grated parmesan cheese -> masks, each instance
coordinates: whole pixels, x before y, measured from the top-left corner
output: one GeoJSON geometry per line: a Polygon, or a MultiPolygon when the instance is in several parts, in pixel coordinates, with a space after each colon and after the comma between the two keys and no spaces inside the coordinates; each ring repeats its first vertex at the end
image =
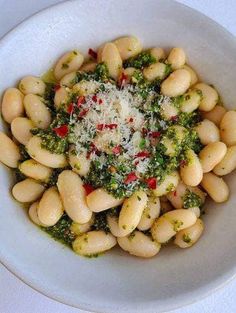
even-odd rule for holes
{"type": "MultiPolygon", "coordinates": [[[[70,121],[73,131],[74,144],[77,155],[84,152],[87,153],[90,145],[95,146],[97,150],[109,154],[114,154],[114,148],[122,150],[122,156],[123,162],[130,162],[135,166],[138,175],[146,174],[150,161],[150,157],[136,158],[137,154],[144,149],[141,144],[143,140],[142,129],[146,127],[151,131],[157,131],[157,120],[153,112],[149,112],[148,121],[146,116],[144,107],[149,104],[156,94],[153,90],[144,104],[135,86],[129,84],[125,85],[120,89],[115,85],[109,82],[104,84],[96,82],[96,86],[97,90],[96,95],[92,94],[87,94],[81,108],[87,112],[79,121],[76,115],[71,114],[70,121]]],[[[91,160],[99,159],[100,164],[102,162],[106,163],[106,157],[104,160],[96,155],[95,150],[88,154],[91,160]]],[[[170,98],[164,96],[160,98],[160,103],[164,105],[170,102],[170,98]]],[[[147,148],[151,145],[148,137],[143,144],[147,148]]],[[[125,178],[116,174],[116,180],[119,181],[125,178]]],[[[161,120],[163,129],[167,125],[161,120]]],[[[131,183],[136,185],[136,182],[131,183]]]]}

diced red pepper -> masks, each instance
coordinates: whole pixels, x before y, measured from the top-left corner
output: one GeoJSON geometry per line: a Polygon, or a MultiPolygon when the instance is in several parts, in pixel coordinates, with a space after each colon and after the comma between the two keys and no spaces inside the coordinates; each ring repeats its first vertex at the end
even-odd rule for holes
{"type": "Polygon", "coordinates": [[[97,102],[97,96],[95,94],[92,98],[92,101],[97,102]]]}
{"type": "Polygon", "coordinates": [[[125,83],[128,78],[128,76],[122,72],[122,73],[119,79],[119,83],[118,81],[120,87],[122,87],[125,83]]]}
{"type": "Polygon", "coordinates": [[[148,131],[147,129],[143,128],[142,127],[141,133],[142,131],[142,136],[145,137],[147,135],[148,131]]]}
{"type": "Polygon", "coordinates": [[[145,158],[150,156],[150,153],[147,151],[142,151],[138,153],[134,156],[136,157],[145,158]]]}
{"type": "Polygon", "coordinates": [[[116,124],[99,124],[95,127],[98,128],[96,129],[101,131],[105,128],[109,129],[113,129],[117,128],[118,125],[116,124]]]}
{"type": "Polygon", "coordinates": [[[98,150],[96,146],[92,143],[90,145],[89,151],[87,153],[86,158],[89,159],[92,153],[94,153],[98,152],[98,150]]]}
{"type": "Polygon", "coordinates": [[[88,111],[88,109],[86,109],[82,110],[79,114],[79,117],[82,117],[86,115],[88,111]]]}
{"type": "Polygon", "coordinates": [[[104,129],[105,125],[106,124],[98,124],[96,127],[97,130],[102,131],[104,129]]]}
{"type": "Polygon", "coordinates": [[[90,48],[89,47],[88,53],[90,56],[96,60],[97,58],[97,52],[90,48]]]}
{"type": "Polygon", "coordinates": [[[103,100],[101,99],[99,99],[98,103],[101,104],[103,103],[103,100]]]}
{"type": "Polygon", "coordinates": [[[158,138],[152,138],[151,136],[150,141],[150,142],[152,146],[156,146],[158,144],[159,140],[158,138]]]}
{"type": "Polygon", "coordinates": [[[62,87],[58,84],[57,83],[54,87],[54,90],[55,92],[61,88],[62,87]]]}
{"type": "Polygon", "coordinates": [[[77,106],[80,107],[81,105],[85,103],[85,97],[84,96],[80,96],[77,101],[77,106]]]}
{"type": "Polygon", "coordinates": [[[124,182],[126,184],[128,184],[132,182],[137,180],[138,178],[135,173],[136,172],[132,172],[128,174],[124,182]]]}
{"type": "Polygon", "coordinates": [[[118,125],[114,123],[115,124],[107,124],[106,123],[105,128],[111,129],[113,129],[117,128],[118,125]]]}
{"type": "Polygon", "coordinates": [[[129,120],[130,124],[131,123],[133,122],[133,118],[131,117],[129,120]]]}
{"type": "Polygon", "coordinates": [[[156,178],[152,177],[153,178],[148,178],[146,181],[147,184],[150,189],[156,189],[157,185],[157,181],[156,178]]]}
{"type": "Polygon", "coordinates": [[[74,110],[74,104],[72,103],[70,103],[67,108],[67,112],[70,114],[72,114],[74,110]]]}
{"type": "Polygon", "coordinates": [[[174,122],[178,121],[178,116],[176,114],[175,116],[171,116],[170,120],[174,122]]]}
{"type": "Polygon", "coordinates": [[[86,195],[88,195],[93,191],[96,189],[91,185],[89,184],[83,184],[84,190],[85,188],[86,195]]]}
{"type": "Polygon", "coordinates": [[[152,138],[156,138],[160,137],[161,133],[160,131],[154,131],[150,133],[150,135],[152,138]]]}
{"type": "Polygon", "coordinates": [[[53,129],[53,130],[57,135],[58,136],[62,138],[66,137],[69,131],[69,129],[67,125],[64,125],[60,126],[56,128],[53,129]]]}
{"type": "Polygon", "coordinates": [[[121,146],[115,146],[112,150],[113,154],[120,154],[122,149],[121,146]]]}

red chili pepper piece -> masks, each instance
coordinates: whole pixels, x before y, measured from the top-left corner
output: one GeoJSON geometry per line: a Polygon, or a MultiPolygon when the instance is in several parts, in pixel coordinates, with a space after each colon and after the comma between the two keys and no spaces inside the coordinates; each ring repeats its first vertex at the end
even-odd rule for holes
{"type": "Polygon", "coordinates": [[[81,105],[85,103],[85,97],[84,96],[80,96],[77,101],[77,106],[80,107],[81,105]]]}
{"type": "Polygon", "coordinates": [[[124,182],[126,184],[128,184],[132,182],[137,180],[138,178],[135,173],[136,172],[132,172],[128,174],[124,182]]]}
{"type": "Polygon", "coordinates": [[[153,178],[148,178],[146,181],[147,184],[150,189],[156,189],[157,185],[157,181],[156,178],[152,177],[153,178]]]}
{"type": "Polygon", "coordinates": [[[176,122],[178,120],[178,116],[177,115],[175,116],[171,116],[170,120],[174,122],[176,122]]]}
{"type": "Polygon", "coordinates": [[[95,94],[92,98],[92,101],[97,102],[97,96],[95,94]]]}
{"type": "Polygon", "coordinates": [[[122,150],[121,147],[122,146],[115,146],[112,150],[113,154],[120,154],[121,150],[122,150]]]}
{"type": "Polygon", "coordinates": [[[103,100],[101,99],[99,99],[98,103],[101,104],[103,103],[103,100]]]}
{"type": "Polygon", "coordinates": [[[62,138],[66,137],[69,131],[69,129],[67,125],[64,125],[60,126],[56,128],[53,129],[53,130],[57,135],[58,136],[62,138]]]}
{"type": "Polygon", "coordinates": [[[86,115],[88,111],[88,109],[86,109],[82,110],[79,114],[79,117],[82,117],[86,115]]]}
{"type": "Polygon", "coordinates": [[[89,184],[83,184],[84,190],[85,188],[86,195],[88,195],[93,191],[96,189],[91,185],[89,184]]]}
{"type": "Polygon", "coordinates": [[[90,145],[89,151],[87,153],[86,158],[89,159],[92,153],[94,153],[98,152],[98,150],[96,146],[92,143],[90,145]]]}
{"type": "Polygon", "coordinates": [[[116,127],[119,125],[115,124],[107,124],[106,123],[105,128],[112,129],[118,128],[116,127]]]}
{"type": "Polygon", "coordinates": [[[177,191],[174,191],[173,195],[176,197],[177,195],[177,191]]]}
{"type": "Polygon", "coordinates": [[[151,132],[150,136],[154,138],[156,138],[160,137],[161,133],[160,131],[155,131],[151,132]]]}
{"type": "Polygon", "coordinates": [[[96,127],[97,130],[102,131],[104,128],[105,124],[98,124],[96,127]]]}
{"type": "Polygon", "coordinates": [[[133,122],[133,118],[131,117],[129,120],[130,124],[131,123],[133,122]]]}
{"type": "Polygon", "coordinates": [[[88,53],[92,58],[97,59],[97,52],[90,48],[89,47],[88,53]]]}
{"type": "Polygon", "coordinates": [[[70,114],[72,114],[74,110],[74,104],[72,103],[70,103],[67,108],[67,112],[70,114]]]}
{"type": "Polygon", "coordinates": [[[151,154],[147,151],[142,151],[138,153],[134,156],[136,157],[145,158],[145,157],[149,157],[150,155],[151,154]]]}
{"type": "Polygon", "coordinates": [[[122,73],[119,79],[119,86],[122,87],[125,83],[128,78],[128,76],[126,74],[122,73]]]}
{"type": "Polygon", "coordinates": [[[135,161],[134,165],[137,166],[139,163],[139,161],[135,161]]]}
{"type": "Polygon", "coordinates": [[[147,129],[143,128],[142,127],[141,133],[142,131],[142,136],[145,137],[147,135],[148,131],[147,129]]]}
{"type": "Polygon", "coordinates": [[[62,87],[58,84],[57,83],[54,87],[54,90],[55,92],[61,88],[62,87]]]}

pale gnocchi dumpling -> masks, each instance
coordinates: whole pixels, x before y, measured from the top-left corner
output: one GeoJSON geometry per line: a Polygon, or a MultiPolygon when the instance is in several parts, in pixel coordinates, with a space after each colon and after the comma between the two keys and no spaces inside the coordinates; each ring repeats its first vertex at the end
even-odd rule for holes
{"type": "Polygon", "coordinates": [[[141,40],[135,36],[123,36],[101,44],[97,49],[90,47],[86,56],[77,49],[65,52],[55,63],[54,67],[41,77],[32,75],[21,78],[19,84],[3,91],[1,110],[2,117],[9,127],[9,133],[0,132],[0,162],[15,171],[16,180],[11,189],[14,199],[28,207],[29,219],[43,230],[73,249],[76,254],[86,257],[96,257],[116,247],[133,256],[147,258],[156,256],[169,243],[181,248],[189,248],[197,243],[204,231],[204,206],[208,195],[215,203],[222,203],[228,200],[231,193],[225,176],[236,170],[236,112],[225,108],[217,87],[202,81],[191,64],[191,55],[187,56],[187,47],[173,47],[168,51],[156,45],[148,49],[143,48],[141,40]]]}

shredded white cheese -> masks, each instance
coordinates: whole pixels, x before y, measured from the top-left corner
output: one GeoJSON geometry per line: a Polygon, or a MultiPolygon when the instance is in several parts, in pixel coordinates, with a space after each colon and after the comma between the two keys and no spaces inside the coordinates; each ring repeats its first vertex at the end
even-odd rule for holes
{"type": "MultiPolygon", "coordinates": [[[[98,82],[95,82],[97,89],[96,95],[94,99],[94,93],[86,96],[81,108],[87,113],[80,119],[72,114],[70,122],[74,127],[74,132],[76,152],[78,154],[88,151],[88,146],[92,144],[97,150],[111,154],[118,154],[117,149],[121,148],[123,160],[131,161],[136,167],[137,171],[141,174],[146,172],[150,161],[150,157],[137,157],[137,154],[144,149],[140,144],[143,139],[142,133],[142,129],[148,126],[150,131],[156,131],[156,119],[151,111],[147,122],[143,112],[140,109],[143,104],[143,100],[136,91],[135,86],[129,85],[125,85],[119,90],[116,85],[109,83],[103,84],[103,91],[98,91],[99,87],[98,82]]],[[[161,105],[170,104],[170,98],[162,96],[160,100],[161,105]]],[[[151,92],[143,107],[145,108],[157,93],[151,92]]],[[[88,156],[92,159],[96,159],[96,153],[92,153],[88,156]]],[[[151,144],[147,138],[144,145],[147,147],[151,144]]],[[[165,122],[161,121],[163,129],[166,127],[165,122]]],[[[91,85],[91,81],[88,83],[91,85]]]]}

